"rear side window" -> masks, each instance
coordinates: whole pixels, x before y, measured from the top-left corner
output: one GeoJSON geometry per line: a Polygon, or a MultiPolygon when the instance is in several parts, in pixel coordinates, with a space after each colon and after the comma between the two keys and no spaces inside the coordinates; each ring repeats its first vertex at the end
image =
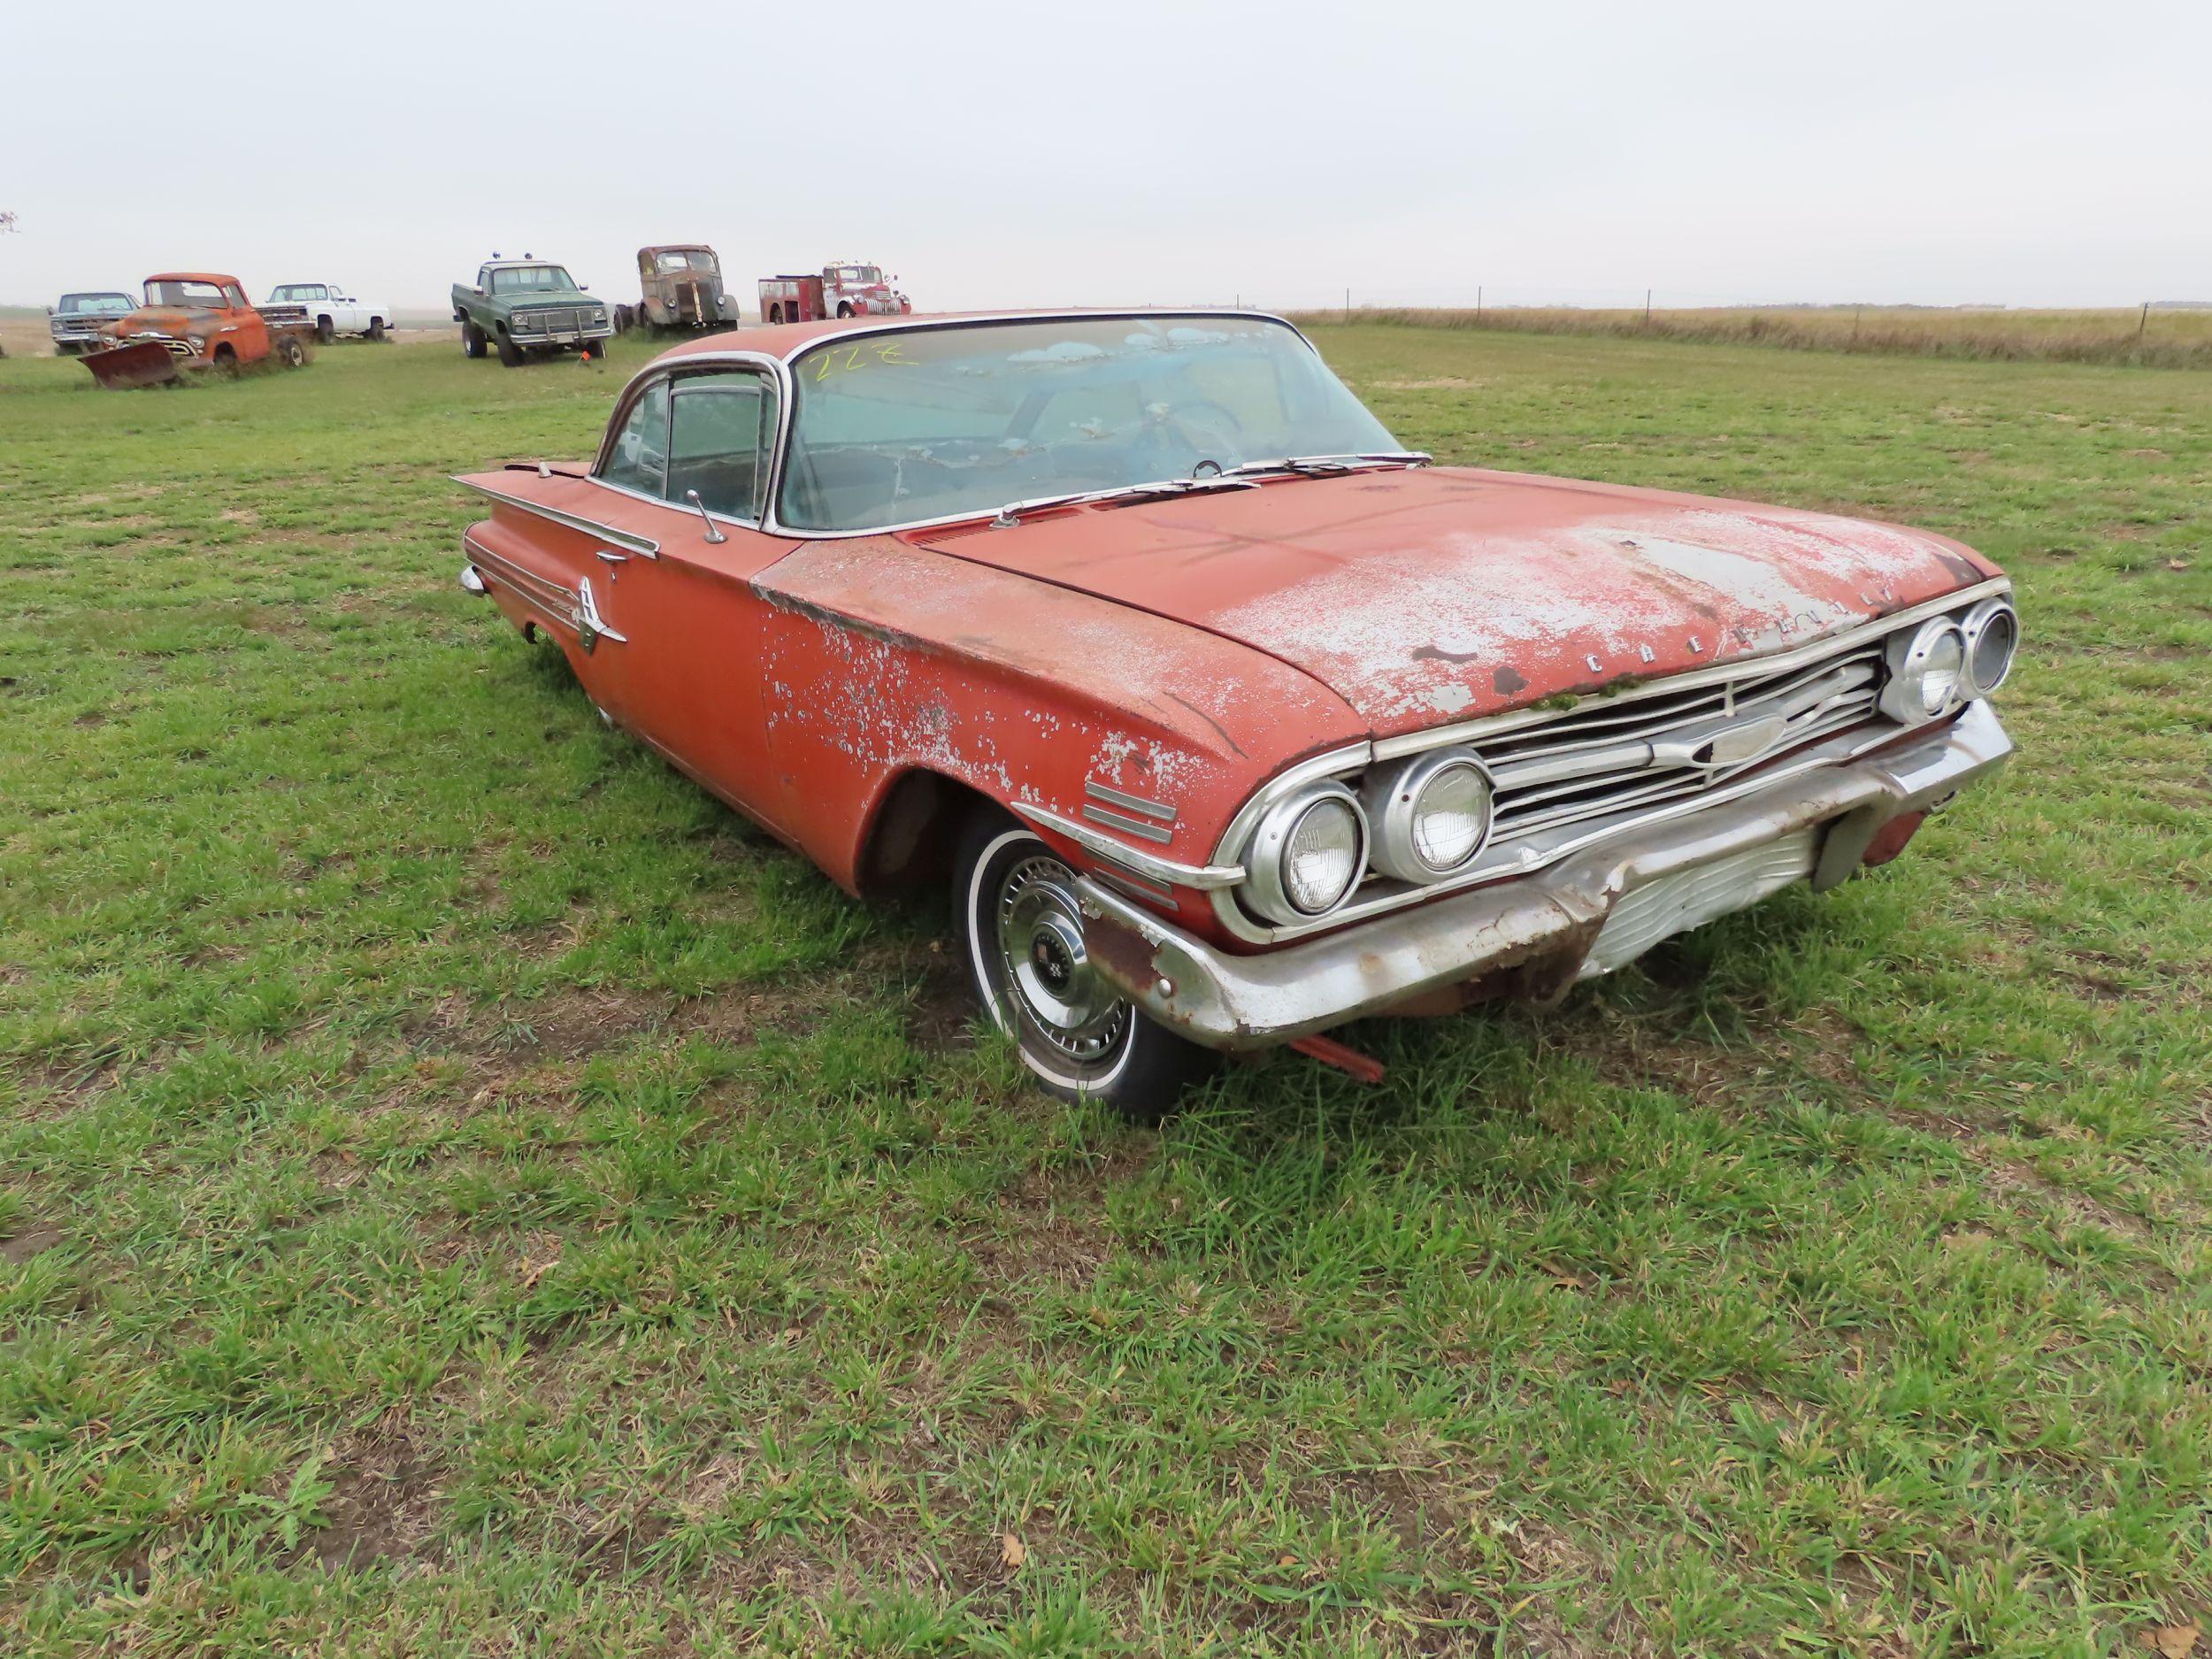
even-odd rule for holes
{"type": "Polygon", "coordinates": [[[664,379],[647,388],[632,405],[597,475],[605,482],[657,497],[666,494],[668,462],[669,385],[664,379]]]}
{"type": "Polygon", "coordinates": [[[683,502],[694,489],[708,511],[734,518],[758,520],[777,416],[774,387],[760,375],[742,372],[703,375],[680,380],[674,392],[667,495],[672,501],[683,502]]]}

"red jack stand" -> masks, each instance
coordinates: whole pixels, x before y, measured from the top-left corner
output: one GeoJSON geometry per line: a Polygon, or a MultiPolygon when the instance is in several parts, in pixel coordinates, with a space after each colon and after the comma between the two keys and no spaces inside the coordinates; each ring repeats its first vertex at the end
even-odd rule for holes
{"type": "Polygon", "coordinates": [[[1294,1050],[1340,1071],[1364,1083],[1373,1085],[1381,1083],[1386,1074],[1384,1063],[1326,1036],[1316,1033],[1295,1039],[1288,1046],[1294,1050]]]}

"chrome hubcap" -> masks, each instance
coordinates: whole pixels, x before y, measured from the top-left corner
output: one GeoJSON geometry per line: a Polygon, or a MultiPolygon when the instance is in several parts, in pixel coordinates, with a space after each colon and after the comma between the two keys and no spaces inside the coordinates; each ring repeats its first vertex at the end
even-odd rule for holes
{"type": "Polygon", "coordinates": [[[1072,872],[1055,857],[1037,856],[1024,859],[1010,871],[1000,888],[997,907],[998,946],[1009,988],[1045,1040],[1072,1060],[1092,1061],[1109,1054],[1126,1030],[1130,1008],[1095,972],[1087,954],[1072,872]]]}

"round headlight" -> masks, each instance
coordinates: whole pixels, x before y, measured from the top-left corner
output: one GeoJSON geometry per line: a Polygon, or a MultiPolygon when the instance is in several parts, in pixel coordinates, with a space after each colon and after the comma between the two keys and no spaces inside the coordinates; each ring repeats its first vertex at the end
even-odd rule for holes
{"type": "Polygon", "coordinates": [[[1493,796],[1492,782],[1479,759],[1470,749],[1447,749],[1416,757],[1398,770],[1371,777],[1363,791],[1363,803],[1375,827],[1374,864],[1386,873],[1403,880],[1420,883],[1434,882],[1466,866],[1484,845],[1490,829],[1493,796]]]}
{"type": "Polygon", "coordinates": [[[1966,658],[1965,638],[1958,626],[1947,618],[1935,618],[1911,632],[1891,636],[1886,651],[1890,677],[1880,699],[1881,711],[1901,722],[1914,725],[1936,718],[1951,706],[1960,692],[1966,658]]]}
{"type": "Polygon", "coordinates": [[[1962,626],[1965,653],[1964,687],[1967,695],[1979,697],[1993,693],[2008,676],[2019,638],[2017,615],[2007,600],[1993,598],[1983,602],[1968,613],[1962,626]]]}
{"type": "Polygon", "coordinates": [[[1365,866],[1367,827],[1355,796],[1340,783],[1325,782],[1303,789],[1275,805],[1262,818],[1248,851],[1249,897],[1254,908],[1271,919],[1288,926],[1311,920],[1339,906],[1355,887],[1365,866]]]}

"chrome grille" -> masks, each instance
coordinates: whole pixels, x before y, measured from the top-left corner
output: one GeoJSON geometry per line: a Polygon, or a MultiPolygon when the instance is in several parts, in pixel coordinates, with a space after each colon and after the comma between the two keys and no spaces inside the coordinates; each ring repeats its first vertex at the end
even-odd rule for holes
{"type": "Polygon", "coordinates": [[[514,332],[574,332],[582,326],[584,312],[575,309],[541,308],[517,311],[513,316],[514,332]]]}
{"type": "Polygon", "coordinates": [[[1663,692],[1613,705],[1600,698],[1573,710],[1473,743],[1497,785],[1492,844],[1499,845],[1634,809],[1648,809],[1711,788],[1805,744],[1873,718],[1881,674],[1879,647],[1869,644],[1821,661],[1762,673],[1751,669],[1740,677],[1671,694],[1663,692]]]}

